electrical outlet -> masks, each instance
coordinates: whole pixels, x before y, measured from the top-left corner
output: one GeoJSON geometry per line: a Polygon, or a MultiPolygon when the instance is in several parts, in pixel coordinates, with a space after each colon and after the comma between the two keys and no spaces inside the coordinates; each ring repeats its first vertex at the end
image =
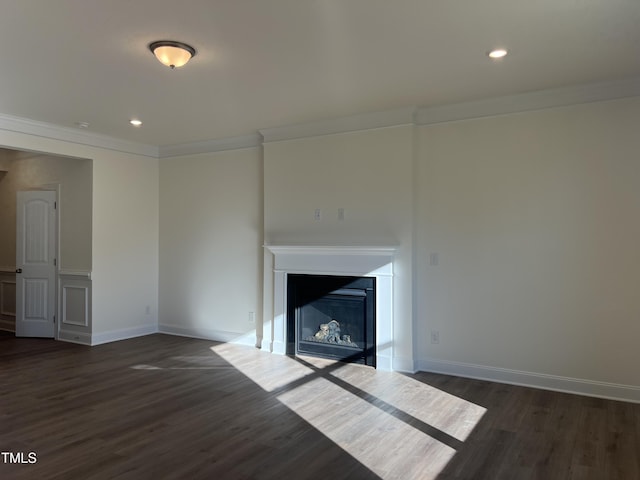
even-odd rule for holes
{"type": "Polygon", "coordinates": [[[248,322],[253,323],[255,323],[255,312],[250,311],[248,314],[248,322]]]}
{"type": "Polygon", "coordinates": [[[314,219],[317,221],[321,220],[321,209],[317,208],[314,212],[314,219]]]}
{"type": "Polygon", "coordinates": [[[338,220],[342,220],[341,221],[345,219],[345,209],[343,208],[339,208],[338,211],[338,220]]]}
{"type": "Polygon", "coordinates": [[[435,330],[431,330],[431,343],[434,344],[439,344],[440,342],[439,331],[435,330]]]}

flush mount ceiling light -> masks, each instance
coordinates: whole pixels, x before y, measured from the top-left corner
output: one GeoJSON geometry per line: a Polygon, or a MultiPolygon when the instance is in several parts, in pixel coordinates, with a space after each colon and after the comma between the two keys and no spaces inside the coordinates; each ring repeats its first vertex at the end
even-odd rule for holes
{"type": "Polygon", "coordinates": [[[140,127],[142,125],[142,121],[141,121],[138,119],[131,119],[129,123],[135,127],[140,127]]]}
{"type": "Polygon", "coordinates": [[[499,59],[505,57],[508,53],[506,49],[498,48],[500,49],[495,49],[488,52],[487,54],[490,58],[495,59],[499,59]]]}
{"type": "Polygon", "coordinates": [[[149,43],[149,49],[161,63],[173,69],[184,65],[196,54],[196,50],[189,45],[180,42],[164,40],[149,43]]]}

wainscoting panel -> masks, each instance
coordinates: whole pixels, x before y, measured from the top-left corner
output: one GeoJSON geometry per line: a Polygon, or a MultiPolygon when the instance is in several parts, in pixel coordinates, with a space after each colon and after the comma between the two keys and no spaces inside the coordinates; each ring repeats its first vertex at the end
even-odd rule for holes
{"type": "Polygon", "coordinates": [[[89,286],[77,286],[68,284],[62,286],[62,324],[75,325],[84,327],[88,327],[89,309],[89,286]]]}
{"type": "Polygon", "coordinates": [[[14,267],[0,267],[0,330],[15,331],[16,305],[16,276],[14,267]]]}
{"type": "Polygon", "coordinates": [[[0,282],[0,289],[1,309],[0,313],[3,315],[9,315],[15,317],[16,313],[16,280],[8,280],[2,279],[0,282]]]}
{"type": "Polygon", "coordinates": [[[62,271],[59,275],[59,317],[60,321],[58,335],[59,340],[91,345],[91,293],[92,283],[90,277],[90,272],[68,272],[62,271]]]}

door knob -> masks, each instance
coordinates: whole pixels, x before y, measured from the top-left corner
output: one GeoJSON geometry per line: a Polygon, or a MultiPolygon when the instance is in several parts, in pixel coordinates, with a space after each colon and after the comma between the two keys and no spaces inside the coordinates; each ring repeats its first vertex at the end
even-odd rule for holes
{"type": "Polygon", "coordinates": [[[21,268],[17,268],[16,271],[17,275],[18,274],[22,273],[22,269],[21,268]]]}

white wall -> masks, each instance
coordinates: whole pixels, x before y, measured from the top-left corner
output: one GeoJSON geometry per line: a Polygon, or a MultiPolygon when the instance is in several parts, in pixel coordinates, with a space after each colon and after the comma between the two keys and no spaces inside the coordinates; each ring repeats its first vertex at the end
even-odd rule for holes
{"type": "Polygon", "coordinates": [[[15,300],[16,290],[15,259],[15,211],[13,196],[7,193],[13,190],[11,178],[6,179],[12,163],[11,152],[0,148],[0,330],[15,331],[15,320],[16,304],[15,300]]]}
{"type": "Polygon", "coordinates": [[[418,351],[423,368],[500,376],[499,369],[536,373],[543,384],[545,375],[639,387],[640,288],[640,97],[423,127],[419,128],[419,149],[416,239],[417,249],[418,351]],[[429,342],[430,330],[440,331],[440,345],[429,342]],[[439,253],[439,265],[429,267],[429,253],[439,253]]]}
{"type": "Polygon", "coordinates": [[[256,323],[261,324],[262,286],[262,170],[261,152],[258,147],[231,151],[165,159],[160,164],[160,330],[166,332],[256,345],[256,323]],[[249,322],[249,312],[254,312],[257,322],[249,322]]]}
{"type": "Polygon", "coordinates": [[[158,306],[159,205],[158,198],[159,168],[158,159],[115,152],[102,152],[94,157],[93,168],[93,308],[94,344],[126,336],[149,333],[157,330],[158,306]]]}
{"type": "Polygon", "coordinates": [[[0,148],[0,172],[7,170],[10,164],[11,160],[11,151],[3,149],[0,148]]]}
{"type": "Polygon", "coordinates": [[[151,332],[157,330],[158,261],[158,159],[84,145],[5,130],[0,130],[0,146],[18,150],[33,151],[93,160],[92,211],[92,342],[97,343],[151,332]],[[146,306],[150,306],[150,315],[146,313],[146,306]]]}
{"type": "Polygon", "coordinates": [[[14,165],[13,152],[8,150],[0,149],[0,269],[10,272],[15,270],[16,250],[16,199],[17,181],[15,177],[13,165],[14,165]]]}
{"type": "MultiPolygon", "coordinates": [[[[394,267],[394,366],[404,370],[413,370],[412,320],[412,213],[413,126],[399,126],[342,134],[328,135],[264,144],[265,243],[280,245],[398,245],[398,251],[394,267]],[[338,208],[345,208],[345,220],[338,220],[338,208]],[[321,221],[315,220],[314,215],[316,208],[322,211],[321,221]]],[[[270,295],[268,283],[265,287],[266,296],[270,295]]]]}

